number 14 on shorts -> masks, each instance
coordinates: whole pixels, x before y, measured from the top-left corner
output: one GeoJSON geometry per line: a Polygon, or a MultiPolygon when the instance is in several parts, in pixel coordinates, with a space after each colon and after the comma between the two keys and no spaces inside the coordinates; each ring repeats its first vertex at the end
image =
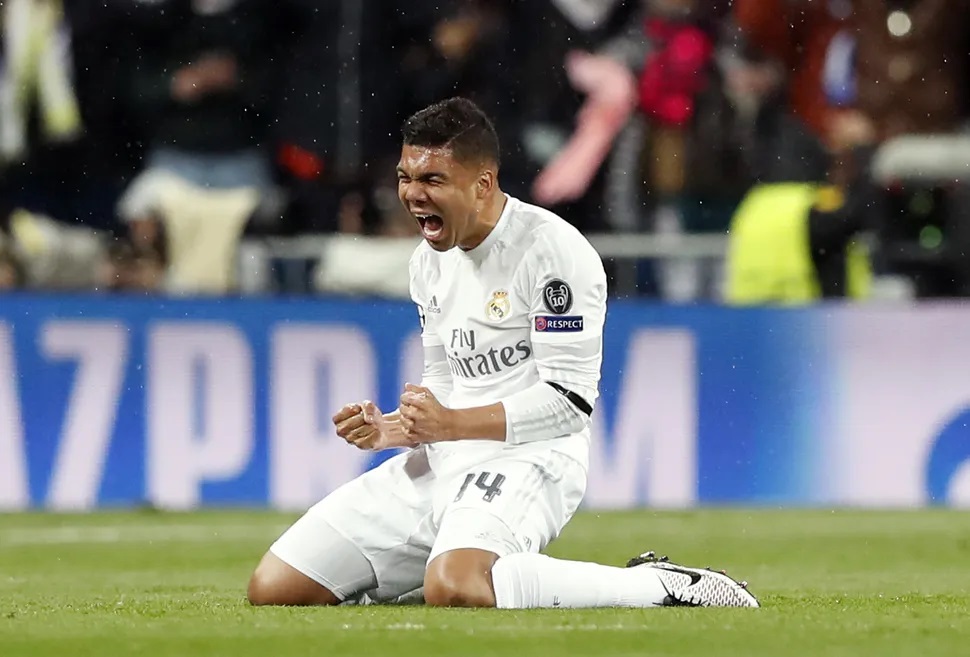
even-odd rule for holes
{"type": "Polygon", "coordinates": [[[501,494],[501,486],[507,477],[499,473],[494,474],[486,471],[479,473],[473,473],[467,474],[453,502],[458,502],[464,495],[470,484],[474,481],[477,488],[483,491],[483,500],[490,503],[497,496],[501,494]]]}

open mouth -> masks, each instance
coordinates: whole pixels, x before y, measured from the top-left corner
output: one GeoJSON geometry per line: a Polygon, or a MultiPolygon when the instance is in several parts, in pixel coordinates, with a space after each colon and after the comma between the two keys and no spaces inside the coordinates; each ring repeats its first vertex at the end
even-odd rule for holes
{"type": "Polygon", "coordinates": [[[415,215],[420,225],[423,236],[430,241],[435,241],[439,239],[443,232],[444,224],[443,220],[440,216],[431,214],[415,215]]]}

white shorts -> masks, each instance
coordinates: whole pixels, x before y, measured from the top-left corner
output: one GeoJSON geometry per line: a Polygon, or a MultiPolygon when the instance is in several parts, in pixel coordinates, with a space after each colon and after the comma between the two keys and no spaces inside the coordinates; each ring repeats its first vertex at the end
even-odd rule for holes
{"type": "Polygon", "coordinates": [[[583,467],[572,458],[555,452],[516,455],[512,449],[467,468],[449,469],[447,459],[433,469],[423,448],[398,455],[341,487],[312,507],[269,548],[282,560],[344,599],[366,592],[375,600],[390,600],[422,586],[427,564],[438,555],[454,549],[477,548],[502,556],[519,552],[539,552],[556,538],[577,509],[585,493],[587,476],[583,467]],[[359,550],[374,570],[371,591],[360,590],[364,578],[358,573],[343,572],[353,560],[349,555],[334,554],[333,546],[346,542],[327,538],[336,532],[359,550]]]}

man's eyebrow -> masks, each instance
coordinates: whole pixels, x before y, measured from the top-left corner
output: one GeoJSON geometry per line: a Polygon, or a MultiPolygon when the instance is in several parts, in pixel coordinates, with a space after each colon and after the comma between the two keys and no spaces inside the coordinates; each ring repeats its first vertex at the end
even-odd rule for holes
{"type": "Polygon", "coordinates": [[[405,171],[402,167],[397,167],[397,172],[399,175],[403,175],[421,180],[426,180],[432,178],[439,178],[447,180],[448,177],[446,173],[437,171],[431,171],[422,173],[416,176],[412,176],[405,171]]]}

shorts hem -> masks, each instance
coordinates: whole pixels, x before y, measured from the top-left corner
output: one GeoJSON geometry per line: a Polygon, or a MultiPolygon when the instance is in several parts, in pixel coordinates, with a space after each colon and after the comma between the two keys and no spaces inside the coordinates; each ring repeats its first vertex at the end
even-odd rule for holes
{"type": "Polygon", "coordinates": [[[341,602],[347,601],[349,594],[312,569],[295,562],[295,560],[285,555],[280,553],[278,546],[275,544],[269,547],[269,551],[282,561],[302,574],[328,590],[341,602]]]}
{"type": "Polygon", "coordinates": [[[429,564],[439,556],[448,552],[465,549],[474,549],[489,552],[500,558],[521,552],[523,550],[494,549],[497,547],[495,542],[483,541],[478,542],[472,541],[467,542],[446,547],[444,549],[432,551],[429,555],[428,562],[429,564]]]}
{"type": "Polygon", "coordinates": [[[447,552],[462,549],[477,549],[493,553],[499,558],[523,551],[520,545],[516,545],[518,541],[516,534],[509,522],[498,514],[479,508],[465,508],[453,510],[451,514],[459,514],[464,511],[483,514],[502,526],[511,542],[504,542],[497,540],[480,539],[473,537],[466,540],[446,542],[444,549],[438,549],[437,539],[432,546],[427,562],[428,564],[438,556],[447,552]],[[516,546],[512,549],[507,549],[513,545],[516,546]]]}

